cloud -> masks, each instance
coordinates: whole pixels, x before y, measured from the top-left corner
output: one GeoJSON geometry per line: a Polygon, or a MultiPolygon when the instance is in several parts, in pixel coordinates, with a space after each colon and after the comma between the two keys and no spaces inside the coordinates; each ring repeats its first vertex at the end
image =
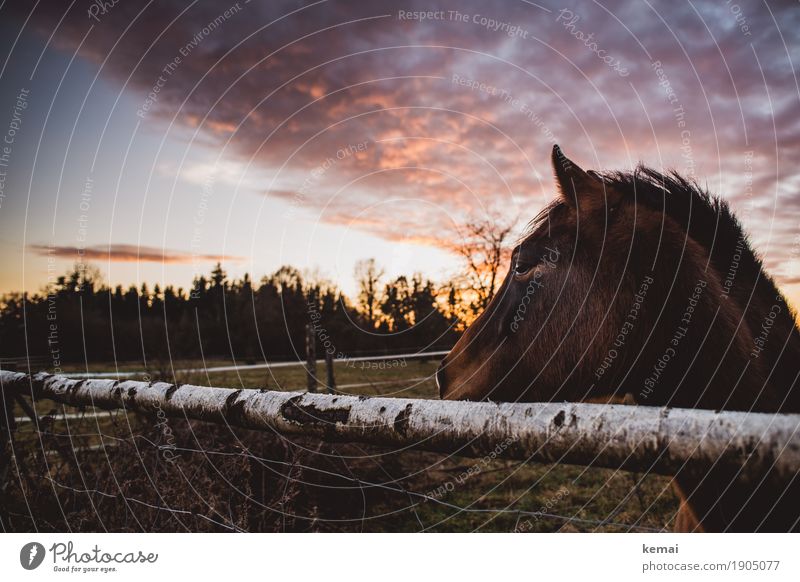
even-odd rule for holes
{"type": "MultiPolygon", "coordinates": [[[[422,20],[412,13],[431,10],[425,1],[328,2],[307,4],[286,1],[264,3],[204,2],[190,6],[173,0],[143,7],[135,2],[119,2],[94,22],[87,17],[87,1],[70,10],[60,3],[38,3],[26,25],[57,49],[72,52],[101,68],[103,77],[125,87],[141,107],[164,78],[142,121],[152,128],[173,122],[266,169],[275,182],[259,189],[283,201],[296,199],[328,223],[345,224],[394,239],[400,236],[433,241],[439,237],[444,222],[482,211],[486,205],[505,207],[510,215],[533,216],[553,193],[548,153],[554,140],[586,168],[626,169],[640,161],[692,174],[742,210],[747,173],[754,175],[753,197],[770,198],[778,186],[794,183],[800,175],[800,107],[793,65],[800,35],[800,12],[786,3],[769,7],[740,2],[741,15],[722,2],[657,5],[620,1],[574,5],[572,25],[559,18],[560,3],[492,2],[444,0],[437,5],[437,16],[422,20]],[[399,223],[395,212],[357,221],[362,209],[379,205],[387,198],[407,198],[411,219],[399,223]],[[618,60],[630,73],[623,77],[606,64],[603,55],[618,60]],[[413,213],[420,199],[447,212],[413,213]],[[346,153],[359,142],[368,144],[364,151],[346,153]],[[519,26],[520,34],[509,34],[510,26],[519,26]],[[752,168],[744,162],[752,150],[752,168]]],[[[800,215],[800,192],[781,196],[781,211],[775,222],[762,211],[749,222],[757,245],[800,215]]],[[[789,256],[790,239],[770,241],[770,256],[778,260],[789,256]]],[[[28,6],[20,2],[12,7],[20,24],[28,15],[28,6]]]]}
{"type": "Polygon", "coordinates": [[[172,264],[182,264],[196,262],[243,262],[242,257],[208,254],[199,254],[147,246],[141,246],[126,244],[111,244],[109,245],[97,245],[84,248],[69,246],[28,245],[29,250],[43,256],[52,256],[60,258],[76,260],[99,260],[117,262],[152,262],[172,264]]]}

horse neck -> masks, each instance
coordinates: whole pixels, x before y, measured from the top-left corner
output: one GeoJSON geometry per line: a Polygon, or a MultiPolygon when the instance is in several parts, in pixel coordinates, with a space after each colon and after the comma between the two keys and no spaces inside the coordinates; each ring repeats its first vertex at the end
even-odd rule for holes
{"type": "Polygon", "coordinates": [[[777,288],[772,280],[759,265],[753,266],[747,265],[738,282],[730,291],[730,300],[736,303],[743,312],[753,338],[753,346],[749,354],[751,358],[760,360],[767,372],[766,380],[770,387],[776,394],[776,400],[773,411],[800,412],[800,391],[795,388],[800,370],[800,336],[794,311],[777,288]]]}
{"type": "Polygon", "coordinates": [[[773,405],[783,409],[779,402],[786,398],[786,404],[796,411],[800,409],[800,400],[793,389],[800,367],[800,336],[794,314],[772,280],[764,270],[761,261],[757,258],[741,228],[727,209],[722,208],[723,218],[719,228],[712,233],[699,222],[697,228],[692,228],[691,236],[699,238],[706,249],[711,249],[710,263],[719,274],[723,292],[720,300],[733,304],[739,309],[754,340],[747,356],[756,361],[767,371],[766,381],[779,398],[773,405]]]}
{"type": "Polygon", "coordinates": [[[642,248],[644,260],[639,262],[638,280],[651,273],[653,280],[647,299],[646,319],[638,323],[629,357],[634,356],[626,387],[641,404],[699,408],[760,409],[765,407],[764,400],[775,406],[775,394],[761,390],[766,381],[765,361],[748,355],[754,343],[751,325],[737,301],[725,297],[723,278],[710,262],[706,248],[673,227],[662,240],[654,267],[650,269],[653,249],[642,248]]]}

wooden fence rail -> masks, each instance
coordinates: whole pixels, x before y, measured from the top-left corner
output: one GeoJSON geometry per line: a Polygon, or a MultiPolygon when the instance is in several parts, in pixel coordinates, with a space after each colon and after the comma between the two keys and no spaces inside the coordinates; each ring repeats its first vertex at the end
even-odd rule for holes
{"type": "Polygon", "coordinates": [[[400,449],[413,449],[475,457],[493,457],[635,470],[670,475],[681,469],[705,473],[710,466],[738,468],[747,460],[745,479],[756,478],[771,468],[778,479],[787,483],[800,471],[800,416],[594,404],[464,402],[283,392],[252,389],[236,389],[101,379],[74,379],[42,373],[31,375],[0,370],[0,386],[5,397],[20,394],[76,406],[89,405],[109,409],[127,409],[153,413],[159,409],[169,416],[200,420],[287,435],[301,435],[325,440],[366,443],[400,449]]]}

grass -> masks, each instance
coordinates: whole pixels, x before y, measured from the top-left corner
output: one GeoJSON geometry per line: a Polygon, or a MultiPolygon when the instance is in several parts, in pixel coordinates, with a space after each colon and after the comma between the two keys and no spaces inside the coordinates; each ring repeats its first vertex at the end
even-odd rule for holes
{"type": "MultiPolygon", "coordinates": [[[[119,479],[131,484],[137,497],[154,496],[154,504],[168,494],[177,496],[175,506],[195,507],[198,502],[181,483],[201,484],[206,496],[220,496],[214,507],[230,504],[226,514],[244,529],[310,531],[614,531],[669,528],[678,506],[669,478],[593,468],[449,457],[414,450],[398,454],[362,445],[325,444],[301,439],[287,440],[267,434],[170,419],[167,425],[137,413],[67,421],[55,420],[45,425],[44,448],[60,449],[54,456],[64,461],[56,473],[62,481],[83,483],[87,474],[107,477],[111,490],[120,489],[119,479]],[[166,425],[185,449],[178,463],[163,468],[156,448],[143,453],[141,435],[158,442],[166,425]],[[168,473],[158,481],[157,491],[139,476],[156,466],[168,473]],[[121,443],[120,447],[85,452],[80,448],[103,443],[121,443]],[[249,508],[244,518],[236,512],[259,497],[258,511],[249,508]],[[254,474],[261,475],[262,486],[253,492],[254,474]],[[84,476],[78,481],[68,472],[77,470],[84,476]],[[222,463],[234,463],[224,471],[219,470],[222,463]],[[231,491],[250,492],[237,498],[231,491]]],[[[402,365],[382,367],[360,362],[335,364],[336,387],[341,393],[398,397],[436,398],[433,377],[438,361],[408,360],[402,365]]],[[[235,388],[305,389],[305,369],[297,367],[219,372],[181,372],[168,381],[235,388]]],[[[20,425],[17,436],[20,448],[42,449],[32,423],[20,425]]],[[[96,525],[89,510],[82,523],[87,528],[126,529],[131,521],[114,528],[108,515],[96,525]]],[[[36,405],[39,413],[76,411],[42,401],[36,405]]],[[[157,514],[146,528],[152,531],[171,530],[168,522],[161,523],[157,514]]],[[[76,493],[69,506],[78,509],[85,500],[76,493]]],[[[127,504],[114,508],[112,512],[140,511],[127,504]]],[[[197,362],[180,362],[174,368],[198,368],[197,362]]],[[[205,530],[210,522],[203,520],[192,527],[205,530]]],[[[114,366],[96,367],[92,371],[114,370],[114,366]]],[[[317,372],[324,378],[324,365],[317,372]]]]}
{"type": "MultiPolygon", "coordinates": [[[[374,362],[335,363],[334,372],[338,393],[378,396],[416,398],[436,398],[437,394],[433,378],[438,362],[430,361],[407,360],[404,366],[389,367],[384,369],[361,367],[374,362]]],[[[186,373],[179,376],[178,380],[183,383],[242,388],[263,388],[275,390],[306,390],[307,376],[303,366],[279,368],[206,373],[186,373]]],[[[319,386],[318,391],[325,391],[325,367],[318,367],[317,373],[319,386]]]]}

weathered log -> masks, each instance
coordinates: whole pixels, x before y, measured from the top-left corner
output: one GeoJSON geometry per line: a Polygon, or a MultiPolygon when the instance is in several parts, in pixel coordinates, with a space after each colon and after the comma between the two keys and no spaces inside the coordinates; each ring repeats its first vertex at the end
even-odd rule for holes
{"type": "Polygon", "coordinates": [[[127,409],[151,412],[160,409],[164,414],[258,430],[268,430],[283,435],[301,435],[332,441],[367,443],[400,449],[410,448],[465,456],[502,458],[626,469],[672,475],[680,468],[704,474],[711,466],[739,469],[747,460],[745,479],[759,479],[766,473],[786,483],[800,471],[800,415],[784,415],[612,405],[566,403],[514,403],[468,402],[316,394],[248,389],[236,389],[101,379],[73,379],[41,373],[32,376],[22,373],[0,371],[2,391],[27,394],[36,399],[51,399],[68,405],[89,405],[109,409],[127,409]]]}

